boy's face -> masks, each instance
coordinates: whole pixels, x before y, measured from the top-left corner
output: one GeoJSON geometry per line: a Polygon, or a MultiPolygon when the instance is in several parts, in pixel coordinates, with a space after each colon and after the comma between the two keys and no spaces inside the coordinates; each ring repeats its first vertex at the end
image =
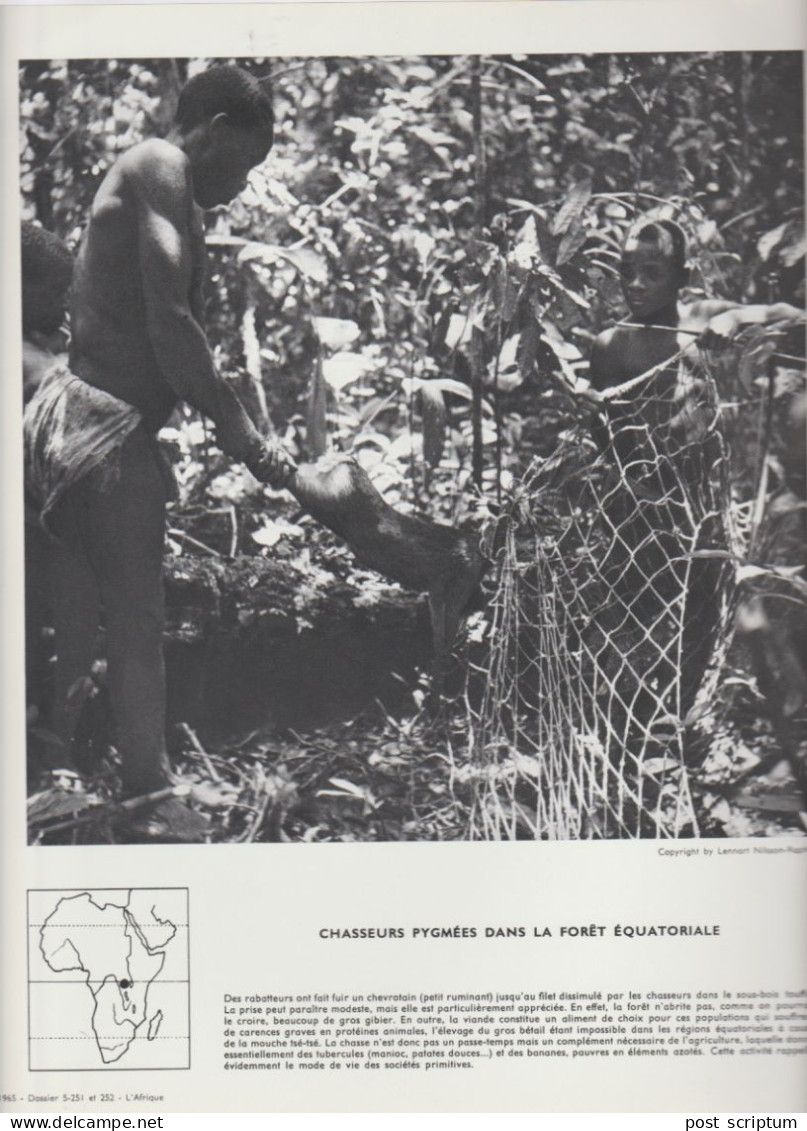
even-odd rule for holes
{"type": "Polygon", "coordinates": [[[677,302],[679,291],[684,281],[683,270],[676,262],[673,248],[649,241],[636,240],[627,244],[623,252],[621,267],[622,286],[631,315],[645,319],[677,302]]]}

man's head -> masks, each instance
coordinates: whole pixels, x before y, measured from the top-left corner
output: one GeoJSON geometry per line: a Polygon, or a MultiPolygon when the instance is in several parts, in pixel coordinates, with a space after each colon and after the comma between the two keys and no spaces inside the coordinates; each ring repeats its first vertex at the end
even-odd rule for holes
{"type": "Polygon", "coordinates": [[[271,101],[266,91],[254,76],[234,66],[215,66],[192,77],[181,91],[176,113],[175,128],[181,136],[181,145],[191,161],[195,200],[203,209],[229,203],[245,188],[249,171],[264,160],[272,145],[274,120],[271,101]]]}
{"type": "Polygon", "coordinates": [[[68,294],[73,270],[73,258],[67,246],[56,235],[37,225],[26,221],[21,226],[22,298],[23,334],[34,332],[49,334],[58,330],[64,320],[68,294]]]}
{"type": "Polygon", "coordinates": [[[637,221],[628,233],[622,253],[621,274],[624,293],[632,315],[639,318],[646,318],[676,303],[680,289],[687,282],[686,253],[686,239],[679,225],[669,220],[637,221]]]}

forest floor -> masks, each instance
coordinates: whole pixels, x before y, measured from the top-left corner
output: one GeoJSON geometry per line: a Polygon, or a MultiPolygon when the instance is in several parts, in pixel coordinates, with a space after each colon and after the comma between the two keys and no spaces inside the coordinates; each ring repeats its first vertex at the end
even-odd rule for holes
{"type": "MultiPolygon", "coordinates": [[[[434,724],[423,710],[405,718],[394,718],[377,703],[351,721],[331,723],[311,731],[258,729],[231,741],[205,747],[190,726],[180,726],[181,750],[172,758],[180,788],[188,793],[191,805],[209,817],[209,840],[216,842],[304,842],[446,841],[470,839],[473,826],[474,774],[462,747],[461,722],[434,724]]],[[[782,757],[770,726],[750,701],[736,713],[733,730],[717,734],[705,763],[691,775],[691,787],[699,814],[700,836],[807,836],[803,803],[790,764],[782,757]]],[[[128,842],[131,838],[117,808],[113,754],[98,773],[82,777],[63,770],[42,777],[28,802],[32,839],[46,843],[128,842]]]]}
{"type": "MultiPolygon", "coordinates": [[[[169,620],[168,657],[171,759],[180,789],[187,792],[190,805],[207,816],[212,842],[445,841],[473,837],[479,768],[469,762],[469,721],[457,699],[435,721],[427,711],[428,626],[423,600],[360,570],[346,550],[305,529],[302,536],[284,527],[284,518],[251,520],[255,529],[277,541],[250,554],[227,557],[228,526],[190,525],[194,537],[216,551],[203,554],[193,545],[170,557],[166,569],[169,620]]],[[[689,774],[701,837],[805,835],[804,801],[749,669],[742,644],[729,654],[710,724],[702,732],[702,749],[689,774]]],[[[128,813],[122,813],[102,672],[85,711],[82,759],[68,770],[42,752],[50,739],[34,711],[29,718],[29,824],[31,840],[40,843],[105,843],[144,839],[127,831],[128,813]]],[[[807,741],[796,752],[803,765],[807,741]]]]}

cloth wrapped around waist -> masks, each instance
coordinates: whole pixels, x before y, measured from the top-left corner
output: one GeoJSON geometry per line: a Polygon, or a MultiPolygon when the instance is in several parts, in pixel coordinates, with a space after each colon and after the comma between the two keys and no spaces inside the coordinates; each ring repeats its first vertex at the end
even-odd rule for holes
{"type": "MultiPolygon", "coordinates": [[[[38,390],[25,409],[23,421],[25,478],[26,494],[38,511],[40,522],[48,529],[48,517],[64,494],[74,484],[91,474],[94,488],[103,491],[112,490],[118,479],[120,449],[128,437],[143,421],[141,413],[131,405],[106,392],[86,383],[63,366],[57,365],[44,378],[38,390]]],[[[154,437],[154,451],[166,480],[169,495],[173,493],[173,477],[154,437]]]]}

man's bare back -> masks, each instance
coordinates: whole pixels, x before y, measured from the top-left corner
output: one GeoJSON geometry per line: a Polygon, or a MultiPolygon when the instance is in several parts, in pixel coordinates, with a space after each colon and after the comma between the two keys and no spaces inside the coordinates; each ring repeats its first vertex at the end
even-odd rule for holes
{"type": "Polygon", "coordinates": [[[179,398],[208,416],[216,426],[218,443],[227,454],[250,464],[260,457],[264,444],[228,384],[216,372],[203,328],[202,288],[205,271],[204,234],[199,199],[211,205],[228,202],[244,187],[249,170],[265,156],[268,145],[257,135],[232,130],[218,143],[220,173],[211,173],[194,148],[194,137],[141,142],[117,161],[98,190],[76,267],[71,311],[73,332],[71,365],[77,376],[138,408],[151,432],[163,426],[179,398]]]}
{"type": "Polygon", "coordinates": [[[188,234],[191,257],[187,303],[193,311],[194,294],[199,295],[203,273],[204,245],[200,211],[193,201],[188,160],[173,144],[153,139],[136,146],[115,163],[104,180],[93,202],[88,230],[79,255],[74,276],[72,314],[72,368],[81,378],[137,407],[153,430],[161,427],[172,410],[178,397],[163,375],[150,334],[147,303],[144,288],[148,280],[141,268],[141,228],[148,205],[147,187],[152,182],[174,181],[175,213],[185,220],[179,235],[188,234]]]}

